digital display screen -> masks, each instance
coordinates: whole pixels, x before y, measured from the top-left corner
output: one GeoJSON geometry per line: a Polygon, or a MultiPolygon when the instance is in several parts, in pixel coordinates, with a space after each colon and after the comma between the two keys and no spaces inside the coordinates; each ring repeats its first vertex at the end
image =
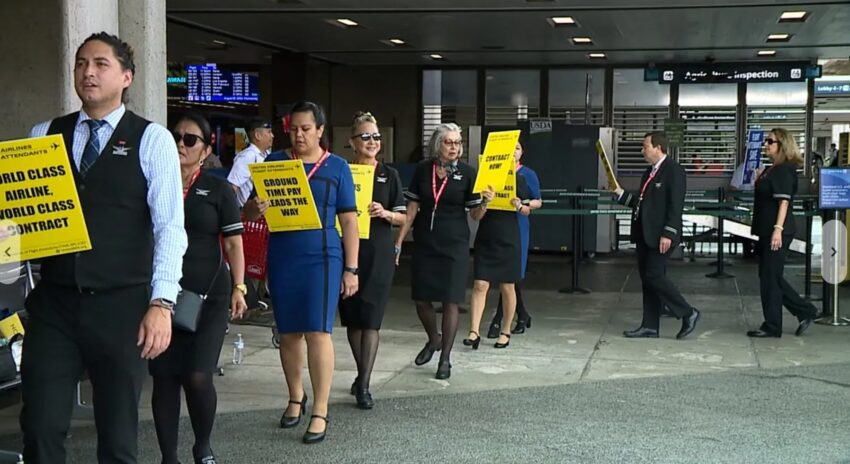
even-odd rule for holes
{"type": "Polygon", "coordinates": [[[850,209],[850,168],[829,168],[820,170],[820,209],[850,209]]]}
{"type": "Polygon", "coordinates": [[[216,64],[204,64],[202,65],[187,65],[186,85],[187,89],[186,99],[190,101],[205,102],[259,102],[257,73],[231,71],[218,68],[216,64]]]}

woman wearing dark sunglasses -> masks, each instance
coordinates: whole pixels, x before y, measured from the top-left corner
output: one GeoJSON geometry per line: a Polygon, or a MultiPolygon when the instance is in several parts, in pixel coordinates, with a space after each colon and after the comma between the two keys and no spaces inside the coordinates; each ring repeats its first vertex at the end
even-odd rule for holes
{"type": "Polygon", "coordinates": [[[758,176],[755,186],[753,219],[751,233],[759,238],[757,249],[759,256],[759,270],[761,301],[765,320],[759,329],[746,332],[749,337],[782,337],[782,306],[786,307],[800,322],[795,335],[802,335],[817,316],[817,309],[801,297],[783,277],[784,265],[789,246],[794,237],[795,221],[792,215],[792,200],[797,191],[797,168],[803,161],[796,142],[787,130],[780,128],[770,130],[765,140],[765,152],[773,164],[758,176]]]}
{"type": "Polygon", "coordinates": [[[394,273],[394,238],[392,232],[392,225],[400,226],[404,222],[406,209],[401,180],[396,170],[377,160],[377,156],[381,150],[381,138],[376,119],[369,113],[357,112],[354,117],[350,141],[357,164],[371,165],[375,167],[372,200],[368,212],[371,218],[369,239],[360,239],[359,254],[360,281],[358,292],[351,297],[340,301],[340,320],[347,329],[348,340],[357,366],[357,374],[350,392],[355,395],[357,406],[362,409],[372,409],[374,403],[370,391],[370,381],[379,343],[379,333],[394,273]]]}
{"type": "Polygon", "coordinates": [[[195,333],[174,329],[170,346],[162,355],[150,361],[149,370],[153,378],[152,410],[163,464],[178,464],[177,443],[180,408],[180,390],[184,390],[195,439],[193,454],[195,463],[212,464],[216,462],[209,443],[216,412],[217,399],[212,376],[216,370],[229,316],[233,318],[241,317],[247,307],[244,297],[244,261],[241,235],[243,228],[234,192],[224,180],[200,170],[212,150],[210,144],[211,132],[209,123],[199,115],[189,114],[182,117],[173,129],[180,159],[185,203],[185,226],[188,239],[188,247],[183,262],[182,288],[207,295],[195,333]],[[223,242],[230,270],[223,264],[220,237],[224,237],[223,242]]]}

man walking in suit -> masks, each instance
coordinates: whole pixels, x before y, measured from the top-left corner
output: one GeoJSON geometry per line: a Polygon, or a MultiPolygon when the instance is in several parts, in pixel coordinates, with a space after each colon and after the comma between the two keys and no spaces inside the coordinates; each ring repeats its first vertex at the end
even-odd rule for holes
{"type": "Polygon", "coordinates": [[[686,188],[686,175],[684,169],[667,154],[668,141],[664,132],[651,132],[644,137],[642,152],[646,161],[651,165],[642,176],[639,192],[627,192],[618,187],[615,191],[619,202],[633,209],[631,228],[631,241],[636,244],[643,295],[643,321],[638,329],[623,332],[626,338],[657,338],[659,333],[659,316],[665,304],[677,318],[682,319],[682,326],[676,338],[681,339],[692,333],[701,314],[686,301],[666,275],[667,258],[681,240],[682,218],[686,188]]]}

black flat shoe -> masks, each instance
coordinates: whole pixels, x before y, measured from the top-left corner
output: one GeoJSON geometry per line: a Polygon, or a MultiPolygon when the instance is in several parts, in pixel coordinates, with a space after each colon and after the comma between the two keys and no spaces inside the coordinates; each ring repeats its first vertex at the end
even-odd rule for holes
{"type": "Polygon", "coordinates": [[[356,377],[351,385],[350,390],[350,395],[356,395],[356,391],[359,381],[359,377],[356,377]]]}
{"type": "Polygon", "coordinates": [[[815,316],[802,320],[799,324],[798,327],[795,332],[795,336],[800,336],[805,332],[806,332],[814,320],[815,320],[815,316]]]}
{"type": "Polygon", "coordinates": [[[513,334],[524,334],[526,331],[526,329],[529,329],[531,325],[531,316],[526,320],[518,319],[517,323],[515,327],[511,332],[513,334]]]}
{"type": "Polygon", "coordinates": [[[451,362],[440,362],[435,377],[437,379],[446,379],[450,378],[451,374],[451,362]]]}
{"type": "Polygon", "coordinates": [[[479,346],[481,339],[480,335],[476,332],[474,331],[470,331],[470,333],[475,335],[477,337],[473,340],[472,338],[467,338],[463,340],[462,341],[463,345],[467,346],[471,346],[473,350],[477,350],[479,346]]]}
{"type": "Polygon", "coordinates": [[[642,327],[638,327],[640,328],[630,331],[624,331],[623,336],[627,338],[658,338],[659,336],[658,330],[642,327]]]}
{"type": "Polygon", "coordinates": [[[747,337],[758,338],[781,338],[781,333],[774,333],[762,330],[761,328],[757,330],[752,330],[747,332],[747,337]]]}
{"type": "Polygon", "coordinates": [[[492,322],[489,327],[487,334],[487,338],[490,339],[498,338],[500,331],[501,333],[501,328],[500,323],[494,322],[492,322]]]}
{"type": "Polygon", "coordinates": [[[307,397],[306,393],[305,393],[301,402],[294,401],[290,400],[288,404],[296,404],[300,405],[300,407],[298,415],[293,417],[285,415],[286,411],[285,410],[280,420],[280,428],[292,428],[298,425],[300,422],[305,410],[307,401],[307,397]]]}
{"type": "Polygon", "coordinates": [[[321,442],[326,438],[326,436],[329,420],[327,417],[316,415],[312,415],[310,419],[320,419],[325,421],[325,429],[321,432],[312,432],[306,431],[303,437],[303,443],[308,444],[313,444],[321,442]]]}
{"type": "Polygon", "coordinates": [[[217,464],[217,460],[216,459],[213,455],[209,455],[199,459],[200,458],[195,458],[194,460],[195,464],[217,464]]]}
{"type": "Polygon", "coordinates": [[[502,332],[500,335],[506,336],[508,340],[504,343],[499,343],[498,341],[494,344],[494,348],[499,349],[503,349],[509,346],[510,345],[510,341],[511,335],[507,333],[502,332]]]}
{"type": "Polygon", "coordinates": [[[360,409],[367,410],[371,410],[374,406],[374,401],[370,392],[368,389],[360,389],[358,388],[355,394],[357,406],[360,409]]]}
{"type": "Polygon", "coordinates": [[[694,331],[697,323],[701,316],[701,312],[696,309],[697,308],[692,308],[692,313],[688,316],[683,318],[681,330],[679,332],[676,337],[677,339],[681,339],[685,337],[694,331]]]}
{"type": "Polygon", "coordinates": [[[417,355],[414,361],[415,365],[420,366],[425,364],[429,362],[432,358],[435,352],[440,350],[440,348],[432,348],[430,342],[427,342],[424,347],[417,355]]]}

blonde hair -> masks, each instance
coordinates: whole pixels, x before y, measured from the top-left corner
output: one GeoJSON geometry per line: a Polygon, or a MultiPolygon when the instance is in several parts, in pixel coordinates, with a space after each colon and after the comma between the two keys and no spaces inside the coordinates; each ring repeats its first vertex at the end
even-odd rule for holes
{"type": "Polygon", "coordinates": [[[789,132],[789,131],[783,128],[773,128],[770,132],[776,139],[779,144],[779,153],[781,161],[777,159],[776,164],[790,162],[798,166],[803,165],[803,159],[799,150],[797,143],[789,132]]]}
{"type": "Polygon", "coordinates": [[[357,131],[360,125],[366,123],[378,124],[376,118],[369,112],[357,111],[354,116],[351,128],[351,137],[357,135],[357,131]]]}

